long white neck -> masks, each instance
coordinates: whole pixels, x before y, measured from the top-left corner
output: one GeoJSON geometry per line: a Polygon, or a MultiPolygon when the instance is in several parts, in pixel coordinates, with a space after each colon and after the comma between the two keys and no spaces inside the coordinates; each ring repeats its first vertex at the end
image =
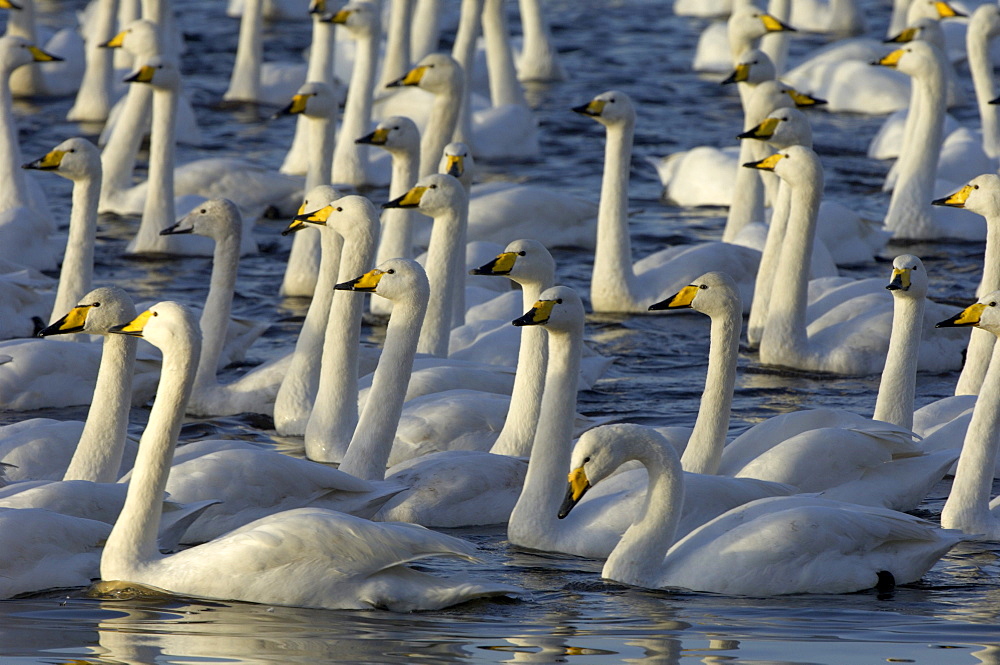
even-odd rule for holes
{"type": "Polygon", "coordinates": [[[548,26],[544,18],[539,0],[519,0],[519,6],[523,39],[519,62],[520,66],[519,75],[522,80],[562,80],[566,78],[566,74],[558,60],[557,52],[553,44],[548,26]]]}
{"type": "Polygon", "coordinates": [[[1000,156],[1000,107],[988,103],[997,97],[997,88],[994,81],[993,68],[989,53],[990,40],[996,35],[991,30],[990,22],[970,20],[966,36],[966,41],[969,69],[972,76],[981,122],[983,148],[987,155],[995,159],[1000,156]]]}
{"type": "Polygon", "coordinates": [[[925,298],[911,298],[896,296],[894,300],[892,326],[885,364],[882,374],[873,419],[895,424],[907,429],[912,429],[917,365],[921,340],[925,298]]]}
{"type": "Polygon", "coordinates": [[[378,85],[378,90],[384,90],[387,84],[404,76],[410,67],[411,23],[413,12],[413,0],[392,0],[390,4],[388,26],[386,33],[386,44],[382,62],[382,70],[378,85]]]}
{"type": "Polygon", "coordinates": [[[942,527],[960,529],[968,533],[983,533],[982,526],[990,524],[995,531],[995,518],[990,515],[989,504],[997,452],[1000,447],[1000,344],[994,346],[993,356],[966,434],[949,495],[941,514],[942,527]]]}
{"type": "Polygon", "coordinates": [[[420,151],[420,178],[437,172],[439,163],[445,146],[451,141],[458,121],[464,89],[460,83],[435,94],[428,121],[421,138],[420,151]]]}
{"type": "MultiPolygon", "coordinates": [[[[790,39],[790,32],[785,31],[771,32],[763,36],[760,41],[760,50],[767,54],[774,64],[776,74],[779,78],[784,72],[788,54],[790,39]]],[[[791,14],[791,0],[771,0],[768,4],[768,13],[784,23],[789,23],[791,14]]]]}
{"type": "Polygon", "coordinates": [[[634,122],[628,122],[607,126],[606,148],[598,213],[598,228],[591,284],[591,302],[595,310],[621,311],[623,304],[634,303],[638,300],[638,287],[632,264],[632,257],[628,225],[628,195],[631,157],[634,129],[634,122]]]}
{"type": "Polygon", "coordinates": [[[197,392],[217,384],[217,372],[220,358],[225,344],[226,334],[231,315],[232,301],[237,277],[241,242],[240,225],[236,225],[233,233],[226,234],[223,238],[216,238],[210,284],[200,322],[203,337],[202,350],[196,376],[194,392],[197,392]]]}
{"type": "Polygon", "coordinates": [[[486,0],[482,16],[483,32],[486,48],[487,65],[489,76],[491,102],[494,107],[510,104],[527,106],[523,90],[518,80],[509,42],[509,37],[504,10],[504,0],[486,0]]]}
{"type": "Polygon", "coordinates": [[[107,335],[104,340],[102,356],[92,401],[84,427],[75,452],[62,480],[84,480],[103,483],[111,483],[117,481],[125,445],[131,398],[131,386],[136,355],[137,341],[127,336],[117,335],[107,335]]]}
{"type": "Polygon", "coordinates": [[[50,317],[50,324],[78,304],[81,297],[91,290],[94,258],[94,248],[97,220],[97,210],[100,186],[100,174],[96,172],[74,182],[69,230],[53,311],[50,317]]]}
{"type": "MultiPolygon", "coordinates": [[[[160,231],[175,222],[174,179],[174,164],[177,94],[175,90],[167,88],[155,88],[153,92],[153,115],[150,142],[150,152],[146,196],[139,229],[128,250],[133,253],[162,252],[169,246],[168,236],[161,236],[160,231]]],[[[139,82],[130,85],[147,85],[139,82]]]]}
{"type": "Polygon", "coordinates": [[[775,271],[780,260],[791,204],[791,188],[782,180],[772,212],[765,243],[755,281],[754,293],[747,328],[747,343],[752,350],[759,346],[767,318],[773,288],[775,271]]]}
{"type": "MultiPolygon", "coordinates": [[[[304,435],[315,400],[319,382],[323,345],[343,247],[343,239],[338,233],[320,233],[322,249],[316,286],[304,321],[300,330],[290,366],[283,379],[276,398],[274,410],[274,420],[276,429],[280,435],[304,435]]],[[[303,229],[300,234],[310,229],[303,229]]]]}
{"type": "MultiPolygon", "coordinates": [[[[18,207],[30,207],[30,200],[24,173],[20,166],[22,158],[18,140],[18,132],[14,118],[11,88],[10,84],[11,70],[0,70],[0,143],[0,153],[3,157],[0,161],[0,205],[6,210],[18,207]]],[[[12,14],[19,13],[15,10],[12,14]]]]}
{"type": "Polygon", "coordinates": [[[760,347],[760,361],[770,364],[783,364],[784,353],[792,353],[801,358],[808,352],[808,342],[806,328],[806,313],[808,278],[816,227],[816,220],[823,190],[823,180],[821,172],[817,182],[811,182],[792,188],[789,217],[780,258],[775,274],[772,292],[767,314],[767,323],[763,331],[760,347]]]}
{"type": "Polygon", "coordinates": [[[476,44],[482,25],[483,0],[462,0],[459,23],[452,51],[452,57],[462,66],[464,77],[464,87],[460,114],[453,138],[456,141],[465,143],[474,154],[475,148],[472,132],[472,112],[470,106],[470,101],[472,86],[472,74],[475,58],[476,44]]]}
{"type": "MultiPolygon", "coordinates": [[[[722,239],[725,242],[732,242],[747,225],[753,223],[764,223],[764,189],[759,170],[738,167],[733,192],[733,196],[727,217],[722,239]]],[[[759,141],[743,140],[740,145],[739,164],[756,161],[762,145],[759,141]]]]}
{"type": "Polygon", "coordinates": [[[439,18],[441,14],[440,0],[417,0],[413,14],[410,53],[410,62],[418,62],[427,54],[437,51],[440,38],[439,18]]]}
{"type": "Polygon", "coordinates": [[[118,196],[133,186],[133,175],[137,155],[148,124],[153,92],[150,86],[142,84],[131,84],[128,88],[122,109],[101,153],[102,169],[101,210],[108,209],[118,196]]]}
{"type": "MultiPolygon", "coordinates": [[[[978,328],[973,330],[966,353],[966,359],[957,383],[955,395],[973,395],[979,393],[985,377],[997,336],[978,328]]],[[[1000,289],[1000,215],[988,215],[986,219],[987,232],[984,256],[983,276],[976,293],[977,297],[1000,289]]]]}
{"type": "Polygon", "coordinates": [[[558,541],[560,532],[572,529],[572,520],[558,520],[557,515],[565,490],[565,478],[570,462],[576,403],[576,394],[582,344],[582,329],[571,332],[550,331],[548,349],[549,360],[538,426],[522,491],[508,521],[508,539],[512,544],[542,550],[549,549],[547,545],[558,541]]]}
{"type": "Polygon", "coordinates": [[[685,471],[712,475],[717,474],[727,434],[735,384],[742,318],[741,308],[734,301],[726,310],[711,319],[711,334],[707,375],[697,418],[681,461],[685,471]]]}
{"type": "Polygon", "coordinates": [[[306,78],[306,82],[320,82],[333,86],[334,78],[334,68],[336,51],[335,42],[336,26],[331,22],[321,20],[321,16],[315,15],[313,19],[312,40],[309,53],[306,78]]]}
{"type": "Polygon", "coordinates": [[[113,64],[113,50],[98,46],[114,37],[118,0],[100,0],[96,5],[96,10],[85,39],[85,52],[86,66],[74,104],[67,114],[67,120],[78,122],[83,121],[102,122],[107,119],[113,100],[112,82],[113,64]]]}
{"type": "MultiPolygon", "coordinates": [[[[490,452],[496,454],[520,457],[525,457],[530,454],[538,421],[545,382],[545,370],[547,362],[547,346],[546,333],[538,326],[523,326],[521,330],[517,366],[507,417],[501,431],[490,452]]],[[[522,292],[522,311],[528,311],[539,298],[542,291],[552,286],[554,282],[554,274],[549,274],[542,280],[521,282],[522,292]]]]}
{"type": "Polygon", "coordinates": [[[260,97],[260,83],[263,60],[261,4],[263,0],[244,0],[236,56],[228,89],[224,95],[224,99],[236,101],[257,101],[260,97]]]}
{"type": "Polygon", "coordinates": [[[426,262],[428,279],[430,283],[430,295],[425,319],[421,329],[418,351],[440,357],[447,357],[450,332],[453,326],[453,299],[456,294],[455,284],[461,284],[464,307],[464,279],[461,272],[456,269],[457,263],[456,257],[464,258],[464,241],[467,216],[463,217],[459,210],[449,209],[440,216],[434,218],[426,262]]]}
{"type": "MultiPolygon", "coordinates": [[[[305,437],[306,454],[310,459],[329,462],[340,462],[346,452],[358,422],[358,353],[364,298],[354,293],[334,291],[324,338],[320,377],[314,407],[306,428],[305,437]]],[[[368,271],[371,267],[377,241],[378,228],[359,224],[345,237],[339,269],[338,282],[348,281],[368,271]]],[[[321,232],[334,232],[331,228],[321,232]]]]}
{"type": "MultiPolygon", "coordinates": [[[[411,209],[399,208],[386,208],[381,215],[382,228],[376,260],[376,266],[391,258],[413,258],[413,230],[416,218],[419,213],[411,209]]],[[[419,157],[415,150],[400,150],[392,152],[392,175],[389,192],[389,200],[393,200],[401,196],[414,186],[417,180],[419,157]]]]}
{"type": "Polygon", "coordinates": [[[380,32],[377,28],[372,35],[364,35],[357,38],[352,74],[343,116],[333,158],[332,182],[360,185],[369,183],[366,168],[368,147],[356,144],[354,140],[368,133],[371,122],[372,103],[379,43],[377,38],[380,32]]]}
{"type": "Polygon", "coordinates": [[[938,63],[926,70],[926,76],[914,77],[913,83],[919,97],[911,135],[912,147],[905,147],[898,163],[898,180],[892,195],[885,221],[886,227],[896,233],[931,225],[932,212],[930,203],[941,147],[946,101],[944,90],[944,76],[942,67],[938,63]]]}
{"type": "Polygon", "coordinates": [[[625,532],[605,563],[602,574],[605,578],[638,585],[653,586],[649,583],[658,577],[664,567],[664,556],[674,542],[684,499],[684,480],[683,473],[676,459],[657,446],[636,446],[628,439],[617,444],[626,446],[628,451],[626,459],[640,461],[649,473],[645,500],[640,513],[625,532]]]}
{"type": "MultiPolygon", "coordinates": [[[[8,24],[7,35],[17,35],[23,37],[33,44],[38,44],[38,35],[36,29],[35,9],[33,0],[19,4],[21,9],[7,12],[8,16],[8,24]]],[[[19,68],[12,73],[10,80],[11,88],[19,95],[33,95],[46,90],[43,71],[39,63],[33,62],[19,68]]]]}
{"type": "Polygon", "coordinates": [[[419,337],[427,306],[427,292],[417,298],[395,302],[387,327],[384,347],[372,380],[371,389],[348,449],[339,469],[362,479],[383,480],[402,409],[419,337]]]}
{"type": "Polygon", "coordinates": [[[161,557],[157,547],[157,537],[164,493],[176,443],[193,383],[200,347],[200,338],[196,335],[176,337],[172,346],[164,349],[160,383],[147,425],[141,439],[124,506],[107,541],[101,560],[101,578],[107,580],[127,580],[136,567],[161,557]]]}
{"type": "Polygon", "coordinates": [[[328,176],[331,172],[333,161],[334,133],[334,119],[330,117],[302,117],[307,124],[307,128],[309,139],[307,146],[308,154],[308,164],[304,191],[308,192],[319,185],[328,184],[328,176]]]}

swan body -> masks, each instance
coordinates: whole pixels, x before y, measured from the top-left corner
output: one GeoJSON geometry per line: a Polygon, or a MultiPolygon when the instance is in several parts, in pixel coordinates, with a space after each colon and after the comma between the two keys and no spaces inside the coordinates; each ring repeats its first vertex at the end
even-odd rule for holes
{"type": "Polygon", "coordinates": [[[101,579],[153,586],[171,593],[210,598],[331,609],[385,608],[394,610],[437,609],[473,598],[517,592],[512,587],[469,580],[447,580],[413,570],[406,563],[434,555],[473,559],[474,548],[466,542],[411,525],[378,524],[321,508],[301,508],[265,517],[212,541],[175,554],[162,555],[155,548],[155,530],[160,518],[158,500],[164,488],[184,409],[184,402],[192,387],[200,342],[194,317],[178,304],[166,302],[156,305],[119,331],[125,334],[141,334],[164,351],[164,378],[144,436],[124,507],[101,556],[101,579]]]}
{"type": "Polygon", "coordinates": [[[572,457],[569,490],[561,514],[565,516],[581,496],[625,461],[638,459],[646,468],[650,478],[646,499],[641,511],[608,558],[601,576],[621,582],[649,588],[677,587],[732,595],[763,596],[802,593],[848,593],[877,586],[886,575],[897,584],[916,581],[942,556],[963,537],[907,514],[808,497],[795,496],[764,498],[733,509],[676,540],[676,530],[686,486],[674,448],[650,430],[632,425],[612,425],[594,429],[582,438],[572,457]]]}

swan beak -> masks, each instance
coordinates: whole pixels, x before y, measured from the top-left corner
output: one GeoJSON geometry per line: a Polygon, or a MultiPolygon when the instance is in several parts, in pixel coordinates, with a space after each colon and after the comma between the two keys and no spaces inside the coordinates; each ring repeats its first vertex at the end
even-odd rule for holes
{"type": "Polygon", "coordinates": [[[874,62],[873,64],[893,68],[895,68],[905,51],[902,49],[898,49],[893,51],[879,60],[874,62]]]}
{"type": "Polygon", "coordinates": [[[503,252],[491,261],[478,268],[473,269],[469,271],[469,275],[483,275],[504,276],[509,275],[515,264],[518,254],[515,252],[503,252]]]}
{"type": "Polygon", "coordinates": [[[940,18],[966,17],[967,15],[957,10],[947,2],[941,1],[935,3],[935,7],[939,14],[940,18]]]}
{"type": "Polygon", "coordinates": [[[22,7],[14,3],[9,0],[0,0],[0,9],[20,10],[22,7]]]}
{"type": "Polygon", "coordinates": [[[769,117],[753,128],[736,136],[739,139],[751,139],[767,140],[772,138],[780,122],[779,119],[769,117]]]}
{"type": "Polygon", "coordinates": [[[160,231],[159,235],[164,236],[168,235],[189,234],[194,232],[194,224],[184,225],[188,223],[187,216],[176,222],[176,223],[165,228],[160,231]]]}
{"type": "Polygon", "coordinates": [[[147,83],[151,83],[155,71],[153,67],[145,65],[125,78],[122,82],[130,83],[134,82],[147,83]]]}
{"type": "Polygon", "coordinates": [[[333,15],[322,19],[323,21],[341,25],[346,24],[347,21],[352,12],[351,10],[342,9],[333,15]]]}
{"type": "Polygon", "coordinates": [[[893,37],[885,40],[883,43],[907,43],[912,41],[916,38],[918,30],[914,27],[908,27],[893,37]]]}
{"type": "Polygon", "coordinates": [[[120,32],[108,41],[98,45],[101,48],[120,48],[122,47],[127,34],[127,31],[120,32]]]}
{"type": "Polygon", "coordinates": [[[520,317],[512,321],[512,324],[519,327],[533,325],[543,325],[548,322],[553,308],[558,301],[556,300],[538,300],[530,310],[520,317]]]}
{"type": "Polygon", "coordinates": [[[386,144],[388,139],[389,130],[385,128],[377,128],[372,132],[362,137],[355,140],[355,144],[364,145],[373,145],[382,146],[386,144]]]}
{"type": "Polygon", "coordinates": [[[285,115],[300,114],[305,112],[308,99],[313,95],[299,94],[295,94],[288,105],[276,112],[271,117],[271,119],[275,119],[285,115]]]}
{"type": "Polygon", "coordinates": [[[789,89],[785,91],[793,101],[797,108],[803,108],[828,104],[827,100],[815,97],[811,95],[799,92],[793,89],[789,89]]]}
{"type": "Polygon", "coordinates": [[[21,166],[25,169],[46,170],[54,170],[59,167],[66,151],[58,150],[52,150],[43,157],[21,166]]]}
{"type": "Polygon", "coordinates": [[[334,290],[346,290],[369,293],[375,292],[378,285],[381,279],[388,271],[383,271],[378,269],[374,269],[353,280],[336,284],[334,290]]]}
{"type": "Polygon", "coordinates": [[[109,329],[109,333],[122,334],[137,337],[143,337],[142,332],[149,319],[157,315],[153,310],[146,310],[130,322],[126,324],[115,326],[109,329]]]}
{"type": "Polygon", "coordinates": [[[764,14],[760,17],[765,29],[769,32],[782,32],[780,31],[796,32],[796,29],[786,24],[769,14],[764,14]]]}
{"type": "Polygon", "coordinates": [[[678,293],[666,299],[649,306],[648,311],[654,311],[671,309],[690,308],[699,290],[698,285],[689,285],[680,290],[678,293]]]}
{"type": "Polygon", "coordinates": [[[311,0],[310,3],[308,12],[311,14],[326,14],[326,0],[311,0]]]}
{"type": "Polygon", "coordinates": [[[982,313],[988,305],[984,303],[976,303],[971,305],[958,314],[944,321],[940,322],[935,325],[936,328],[951,327],[978,326],[982,313]]]}
{"type": "Polygon", "coordinates": [[[32,45],[27,47],[31,53],[35,62],[56,62],[63,61],[63,58],[44,51],[36,46],[32,45]]]}
{"type": "Polygon", "coordinates": [[[594,117],[600,117],[606,104],[605,100],[594,99],[586,104],[574,107],[571,110],[577,113],[594,117]]]}
{"type": "Polygon", "coordinates": [[[426,66],[419,66],[411,70],[401,78],[387,84],[386,87],[391,87],[418,86],[423,77],[427,68],[426,66]]]}
{"type": "Polygon", "coordinates": [[[443,172],[456,178],[460,178],[464,172],[464,158],[460,155],[448,155],[446,161],[445,168],[443,172]]]}
{"type": "Polygon", "coordinates": [[[403,195],[386,203],[382,204],[382,208],[414,208],[418,207],[423,196],[428,188],[424,186],[415,186],[408,191],[403,195]]]}
{"type": "Polygon", "coordinates": [[[1000,96],[989,101],[988,103],[992,105],[1000,105],[1000,96]]]}
{"type": "Polygon", "coordinates": [[[781,153],[776,153],[764,159],[754,162],[750,162],[743,164],[744,167],[751,168],[755,168],[761,170],[774,171],[776,164],[785,156],[781,153]]]}
{"type": "Polygon", "coordinates": [[[38,332],[38,337],[45,337],[50,335],[75,333],[83,331],[88,312],[94,305],[80,305],[72,309],[68,313],[52,324],[38,332]]]}
{"type": "Polygon", "coordinates": [[[932,201],[932,205],[946,206],[960,208],[964,208],[967,200],[972,192],[976,188],[972,185],[966,185],[956,192],[946,197],[936,199],[932,201]]]}
{"type": "Polygon", "coordinates": [[[902,291],[908,291],[911,285],[910,276],[910,270],[906,268],[900,269],[893,269],[890,282],[885,288],[891,291],[899,290],[902,291]]]}
{"type": "Polygon", "coordinates": [[[341,210],[335,207],[331,204],[310,213],[301,213],[295,216],[294,221],[303,222],[307,222],[320,225],[326,225],[327,221],[334,210],[341,210]]]}
{"type": "Polygon", "coordinates": [[[747,81],[750,73],[751,65],[746,63],[744,63],[736,66],[735,70],[724,80],[720,82],[721,85],[725,85],[747,81]]]}
{"type": "Polygon", "coordinates": [[[585,468],[581,466],[570,473],[568,477],[568,482],[569,486],[565,497],[560,507],[558,514],[559,519],[565,518],[576,504],[580,501],[586,492],[590,489],[591,485],[586,475],[585,468]]]}

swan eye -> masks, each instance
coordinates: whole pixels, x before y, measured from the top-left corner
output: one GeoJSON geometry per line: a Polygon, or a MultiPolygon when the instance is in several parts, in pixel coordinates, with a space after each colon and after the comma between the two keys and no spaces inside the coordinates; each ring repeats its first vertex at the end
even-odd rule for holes
{"type": "Polygon", "coordinates": [[[977,189],[979,189],[979,185],[977,184],[978,185],[973,185],[973,189],[979,190],[977,189]]]}
{"type": "Polygon", "coordinates": [[[435,184],[433,184],[429,186],[429,189],[437,189],[438,186],[435,184]]]}
{"type": "Polygon", "coordinates": [[[395,270],[394,269],[390,269],[386,271],[385,270],[386,274],[395,274],[395,270]]]}
{"type": "Polygon", "coordinates": [[[204,208],[199,211],[201,215],[202,214],[206,214],[206,208],[205,210],[204,208]]]}
{"type": "Polygon", "coordinates": [[[705,284],[701,284],[697,286],[699,287],[698,288],[703,290],[708,288],[709,287],[705,284]]]}
{"type": "Polygon", "coordinates": [[[101,303],[100,302],[96,302],[91,305],[93,307],[100,307],[101,305],[101,303]]]}
{"type": "Polygon", "coordinates": [[[158,312],[155,312],[155,311],[151,314],[155,317],[159,316],[158,315],[158,312]]]}
{"type": "Polygon", "coordinates": [[[525,256],[526,254],[526,252],[525,251],[521,251],[517,253],[519,254],[517,255],[521,256],[525,256]]]}
{"type": "Polygon", "coordinates": [[[558,304],[562,304],[563,300],[560,298],[556,300],[557,305],[558,304]]]}
{"type": "Polygon", "coordinates": [[[990,308],[991,307],[996,307],[997,303],[994,301],[993,301],[989,303],[990,308]]]}
{"type": "Polygon", "coordinates": [[[592,457],[588,456],[584,458],[583,462],[586,463],[590,462],[592,457]]]}
{"type": "Polygon", "coordinates": [[[400,129],[400,127],[399,126],[395,126],[391,129],[399,131],[400,129]]]}
{"type": "Polygon", "coordinates": [[[336,210],[338,212],[342,212],[343,210],[343,208],[341,207],[337,207],[336,210]]]}

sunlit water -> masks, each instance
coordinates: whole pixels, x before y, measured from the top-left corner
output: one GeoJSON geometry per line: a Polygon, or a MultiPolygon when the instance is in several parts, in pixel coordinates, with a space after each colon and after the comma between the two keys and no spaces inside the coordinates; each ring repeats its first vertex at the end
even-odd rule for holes
{"type": "MultiPolygon", "coordinates": [[[[629,662],[916,663],[1000,663],[1000,592],[997,545],[963,544],[918,583],[887,593],[748,599],[679,592],[650,592],[601,581],[598,561],[520,552],[507,546],[503,528],[458,531],[481,545],[482,565],[432,563],[432,570],[467,569],[485,577],[522,586],[528,593],[518,600],[473,603],[441,612],[404,615],[381,612],[335,612],[175,599],[112,602],[88,599],[78,590],[0,602],[0,662],[7,664],[83,661],[95,663],[539,662],[606,663],[629,662]]],[[[603,149],[603,130],[568,109],[613,86],[631,93],[639,108],[631,197],[633,241],[637,257],[670,244],[717,236],[722,224],[719,210],[684,211],[663,203],[653,169],[642,159],[705,143],[727,145],[741,128],[735,91],[689,72],[700,21],[674,17],[667,2],[575,0],[546,3],[570,80],[530,90],[543,132],[544,159],[534,164],[484,164],[490,177],[529,179],[597,200],[603,149]]],[[[608,377],[580,397],[580,410],[642,423],[691,424],[704,376],[708,320],[699,316],[600,316],[589,317],[588,332],[596,349],[617,359],[608,377]]],[[[272,109],[220,109],[234,53],[237,21],[221,17],[223,1],[179,1],[174,4],[189,45],[182,64],[207,143],[203,150],[181,148],[179,158],[236,155],[277,167],[291,138],[292,121],[264,122],[272,109]]],[[[753,354],[742,355],[732,429],[769,415],[811,405],[836,406],[871,413],[878,377],[851,379],[778,374],[756,368],[753,354]]],[[[887,165],[868,161],[863,152],[881,120],[813,112],[815,140],[827,170],[827,194],[879,218],[887,202],[879,187],[887,165]]],[[[135,220],[103,219],[97,253],[98,283],[122,283],[140,300],[174,299],[197,304],[203,300],[210,266],[205,258],[152,261],[120,257],[135,220]]],[[[306,302],[278,299],[276,292],[290,243],[278,235],[285,221],[263,221],[256,230],[263,252],[243,261],[235,306],[240,315],[277,321],[251,353],[251,361],[263,360],[291,345],[306,302]]],[[[978,245],[933,245],[905,248],[920,255],[932,274],[934,296],[964,303],[972,297],[983,253],[978,245]]],[[[26,162],[83,130],[63,120],[71,100],[18,103],[26,162]]],[[[237,417],[191,421],[183,438],[230,437],[274,442],[259,418],[237,417]]],[[[294,60],[308,43],[307,22],[271,24],[267,29],[267,60],[294,60]]],[[[560,279],[586,291],[591,257],[579,252],[558,251],[560,279]]],[[[951,393],[955,375],[920,377],[918,403],[951,393]]],[[[83,2],[40,2],[46,24],[64,26],[83,2]]],[[[69,183],[41,173],[56,214],[68,215],[69,183]]],[[[882,34],[888,8],[871,0],[865,2],[872,36],[882,34]]],[[[890,259],[903,248],[888,248],[879,263],[854,271],[865,276],[888,276],[890,259]]],[[[949,487],[944,481],[920,509],[936,520],[949,487]]],[[[809,36],[792,43],[795,56],[824,40],[809,36]]],[[[132,433],[141,433],[147,411],[133,410],[132,433]]],[[[43,413],[51,417],[82,418],[83,408],[43,413]]],[[[294,454],[299,441],[273,443],[294,454]]],[[[973,108],[955,111],[960,118],[973,118],[973,108]]],[[[3,414],[4,423],[19,420],[24,414],[3,414]]],[[[370,194],[377,203],[385,200],[385,191],[370,194]]]]}

